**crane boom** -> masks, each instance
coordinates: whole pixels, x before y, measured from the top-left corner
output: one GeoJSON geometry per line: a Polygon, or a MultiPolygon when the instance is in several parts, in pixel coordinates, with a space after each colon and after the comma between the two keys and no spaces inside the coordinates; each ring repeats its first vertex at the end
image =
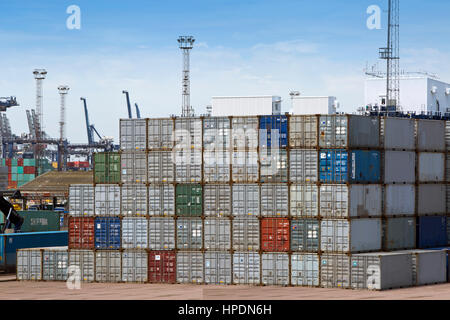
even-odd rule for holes
{"type": "Polygon", "coordinates": [[[127,95],[126,96],[127,104],[128,111],[128,115],[129,119],[132,119],[132,114],[130,102],[129,95],[128,91],[123,90],[123,94],[127,95]]]}
{"type": "Polygon", "coordinates": [[[91,145],[94,143],[93,138],[90,122],[89,124],[89,118],[88,111],[87,107],[86,98],[81,97],[80,100],[82,100],[84,105],[84,108],[86,125],[88,140],[88,144],[91,145]]]}
{"type": "Polygon", "coordinates": [[[135,103],[136,111],[137,118],[140,119],[141,118],[140,111],[140,110],[137,103],[135,103]]]}

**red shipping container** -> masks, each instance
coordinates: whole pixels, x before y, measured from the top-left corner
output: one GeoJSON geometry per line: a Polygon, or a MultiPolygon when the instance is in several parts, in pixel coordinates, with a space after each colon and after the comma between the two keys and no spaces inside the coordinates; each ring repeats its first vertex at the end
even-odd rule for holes
{"type": "Polygon", "coordinates": [[[8,173],[11,174],[12,172],[12,167],[10,166],[8,166],[8,173]]]}
{"type": "Polygon", "coordinates": [[[261,239],[262,243],[261,245],[262,251],[271,252],[288,252],[290,245],[290,233],[289,220],[285,218],[263,218],[261,221],[261,239]]]}
{"type": "Polygon", "coordinates": [[[175,251],[150,251],[148,257],[148,279],[150,283],[168,283],[172,284],[176,283],[176,255],[175,251]]]}
{"type": "Polygon", "coordinates": [[[12,189],[13,190],[17,189],[17,185],[18,185],[17,181],[10,181],[8,185],[8,189],[12,189]]]}
{"type": "Polygon", "coordinates": [[[33,166],[25,166],[24,169],[24,174],[35,174],[35,167],[33,166]]]}
{"type": "Polygon", "coordinates": [[[17,166],[23,166],[24,160],[23,162],[23,158],[18,158],[17,162],[17,166]]]}
{"type": "Polygon", "coordinates": [[[5,162],[6,166],[11,167],[11,159],[9,158],[8,159],[7,158],[5,162]]]}
{"type": "Polygon", "coordinates": [[[88,217],[90,218],[79,218],[71,217],[69,220],[69,249],[94,249],[95,240],[94,218],[88,217]]]}
{"type": "Polygon", "coordinates": [[[74,167],[74,162],[67,162],[67,167],[74,167]]]}
{"type": "Polygon", "coordinates": [[[86,161],[82,162],[80,162],[80,168],[88,168],[90,167],[90,163],[86,161]]]}
{"type": "Polygon", "coordinates": [[[8,173],[8,182],[11,182],[12,180],[12,174],[10,173],[8,173]]]}

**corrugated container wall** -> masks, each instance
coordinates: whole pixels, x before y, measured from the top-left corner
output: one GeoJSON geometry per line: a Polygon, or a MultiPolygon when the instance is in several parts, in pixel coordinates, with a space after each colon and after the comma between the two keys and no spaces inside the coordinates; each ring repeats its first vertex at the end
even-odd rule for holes
{"type": "Polygon", "coordinates": [[[202,182],[202,151],[195,149],[186,149],[184,150],[177,150],[175,153],[175,181],[178,183],[187,183],[202,182]]]}
{"type": "Polygon", "coordinates": [[[123,152],[121,155],[121,179],[122,183],[143,183],[143,184],[147,182],[147,154],[143,152],[123,152]]]}
{"type": "Polygon", "coordinates": [[[150,185],[148,188],[148,208],[150,216],[174,216],[175,212],[175,187],[172,185],[150,185]]]}
{"type": "Polygon", "coordinates": [[[135,216],[138,217],[147,215],[148,208],[147,193],[147,188],[145,185],[129,184],[123,184],[121,190],[121,214],[124,216],[131,217],[135,216]]]}
{"type": "Polygon", "coordinates": [[[315,185],[290,185],[290,215],[294,217],[318,217],[319,197],[318,187],[315,185]]]}
{"type": "Polygon", "coordinates": [[[258,137],[259,121],[257,117],[233,117],[231,121],[232,125],[232,148],[235,150],[252,150],[256,151],[259,145],[258,141],[258,137]]]}
{"type": "Polygon", "coordinates": [[[260,246],[260,223],[258,217],[235,217],[232,221],[232,232],[233,250],[242,251],[255,251],[259,250],[260,246]]]}
{"type": "Polygon", "coordinates": [[[177,226],[177,249],[197,250],[202,249],[203,235],[203,224],[201,218],[180,218],[176,220],[177,226]]]}
{"type": "Polygon", "coordinates": [[[116,152],[105,152],[101,153],[94,153],[94,183],[99,184],[113,184],[120,183],[121,179],[121,173],[120,169],[121,161],[121,155],[116,152]]]}
{"type": "Polygon", "coordinates": [[[17,280],[31,280],[35,281],[42,280],[42,250],[38,249],[21,249],[17,251],[17,280]]]}
{"type": "Polygon", "coordinates": [[[109,217],[105,218],[95,218],[95,249],[121,249],[121,223],[120,218],[114,217],[109,217]]]}
{"type": "Polygon", "coordinates": [[[383,250],[390,251],[392,250],[409,249],[415,248],[416,244],[416,217],[408,217],[392,218],[390,217],[383,220],[383,250]]]}
{"type": "Polygon", "coordinates": [[[418,206],[417,211],[418,215],[437,215],[446,214],[446,186],[443,184],[422,184],[417,187],[418,196],[417,194],[418,200],[417,204],[418,206]]]}
{"type": "Polygon", "coordinates": [[[174,218],[149,218],[149,246],[150,250],[171,250],[175,249],[175,222],[174,218]]]}
{"type": "Polygon", "coordinates": [[[203,253],[199,252],[177,252],[177,283],[203,283],[204,279],[204,268],[203,253]]]}
{"type": "Polygon", "coordinates": [[[431,153],[419,152],[417,160],[418,164],[418,178],[419,182],[445,182],[445,153],[431,153]]]}
{"type": "Polygon", "coordinates": [[[208,150],[204,150],[203,157],[203,179],[205,183],[225,182],[229,182],[231,178],[230,169],[230,152],[228,151],[214,150],[210,151],[208,150]]]}
{"type": "Polygon", "coordinates": [[[107,250],[103,251],[95,251],[95,281],[98,282],[108,282],[106,283],[120,282],[122,277],[121,270],[121,253],[118,251],[110,251],[107,250]]]}
{"type": "Polygon", "coordinates": [[[204,276],[206,284],[231,284],[232,282],[231,254],[223,252],[206,252],[204,255],[204,276]]]}
{"type": "Polygon", "coordinates": [[[233,255],[233,284],[237,284],[256,285],[260,284],[260,254],[253,252],[235,252],[233,255]]]}
{"type": "Polygon", "coordinates": [[[120,144],[121,150],[126,151],[146,151],[147,147],[147,119],[120,119],[120,144]]]}
{"type": "Polygon", "coordinates": [[[173,119],[148,119],[148,149],[152,150],[171,149],[173,146],[174,140],[173,133],[174,123],[173,119]]]}
{"type": "Polygon", "coordinates": [[[117,185],[95,185],[95,216],[119,216],[121,213],[121,204],[120,187],[117,185]]]}
{"type": "Polygon", "coordinates": [[[201,216],[203,209],[202,203],[203,203],[203,191],[201,185],[176,185],[176,216],[201,216]]]}
{"type": "Polygon", "coordinates": [[[204,249],[209,250],[226,251],[231,249],[231,220],[226,218],[206,218],[204,221],[204,249]]]}
{"type": "Polygon", "coordinates": [[[441,250],[440,251],[424,250],[410,250],[401,252],[404,253],[410,254],[412,267],[412,275],[413,285],[420,286],[430,284],[443,283],[447,281],[447,259],[446,252],[441,250]]]}
{"type": "Polygon", "coordinates": [[[296,253],[291,255],[291,284],[295,286],[299,286],[318,287],[320,283],[319,270],[320,263],[318,254],[302,254],[296,253]]]}
{"type": "Polygon", "coordinates": [[[238,183],[257,182],[259,177],[258,153],[255,151],[234,151],[232,154],[232,179],[234,183],[238,183]]]}
{"type": "Polygon", "coordinates": [[[446,148],[445,137],[445,121],[427,120],[416,120],[417,147],[418,152],[419,151],[445,152],[446,148]]]}
{"type": "Polygon", "coordinates": [[[268,150],[260,151],[260,183],[288,183],[288,166],[287,151],[282,149],[278,149],[276,150],[268,150]]]}
{"type": "Polygon", "coordinates": [[[233,198],[232,212],[233,216],[260,216],[260,193],[259,186],[251,184],[234,184],[232,187],[232,200],[233,198]]]}
{"type": "Polygon", "coordinates": [[[95,260],[94,251],[90,250],[69,250],[69,272],[68,270],[69,277],[73,273],[77,273],[74,267],[78,267],[80,272],[81,280],[85,282],[93,282],[95,278],[95,268],[94,270],[95,260]]]}
{"type": "Polygon", "coordinates": [[[381,127],[381,145],[384,149],[389,150],[415,150],[415,123],[413,119],[409,119],[395,118],[386,117],[381,119],[380,125],[381,127]]]}
{"type": "Polygon", "coordinates": [[[94,249],[95,235],[94,236],[95,231],[94,226],[94,218],[70,218],[69,223],[69,249],[94,249]]]}
{"type": "Polygon", "coordinates": [[[447,245],[447,216],[428,216],[424,217],[417,217],[417,248],[425,249],[424,248],[442,247],[447,245]]]}
{"type": "Polygon", "coordinates": [[[199,118],[175,118],[175,144],[174,149],[183,149],[187,150],[194,149],[202,149],[202,120],[199,118]]]}
{"type": "Polygon", "coordinates": [[[263,218],[261,221],[261,250],[268,252],[285,252],[289,251],[290,247],[290,226],[288,218],[263,218]]]}
{"type": "Polygon", "coordinates": [[[175,167],[173,159],[174,155],[173,151],[150,151],[148,154],[148,182],[157,184],[158,183],[171,183],[175,181],[175,167]]]}
{"type": "Polygon", "coordinates": [[[58,248],[44,248],[42,252],[43,278],[41,278],[45,281],[66,281],[68,276],[69,259],[67,247],[60,247],[58,248]]]}
{"type": "Polygon", "coordinates": [[[320,285],[325,288],[349,288],[351,284],[351,279],[350,256],[343,254],[324,254],[320,256],[321,260],[321,265],[320,270],[321,278],[320,285]]]}
{"type": "Polygon", "coordinates": [[[205,185],[203,198],[204,198],[204,212],[205,216],[217,216],[215,217],[230,216],[231,214],[231,186],[227,185],[205,185]]]}
{"type": "Polygon", "coordinates": [[[388,184],[397,183],[415,183],[416,178],[415,175],[415,162],[416,156],[415,152],[391,151],[385,151],[383,156],[383,160],[382,165],[384,169],[384,183],[388,184]]]}
{"type": "Polygon", "coordinates": [[[289,144],[291,148],[314,148],[318,146],[318,117],[314,115],[310,116],[291,116],[289,120],[289,144]]]}
{"type": "Polygon", "coordinates": [[[288,200],[289,198],[288,185],[284,184],[283,185],[275,184],[261,184],[261,216],[268,217],[288,217],[288,200]]]}
{"type": "Polygon", "coordinates": [[[318,181],[318,151],[310,149],[303,150],[290,150],[289,155],[289,161],[290,181],[294,183],[314,183],[318,181]]]}
{"type": "Polygon", "coordinates": [[[315,219],[291,219],[291,231],[290,235],[291,251],[296,252],[319,252],[320,236],[320,229],[319,220],[315,219]]]}
{"type": "Polygon", "coordinates": [[[226,117],[208,117],[203,120],[203,145],[205,149],[211,151],[213,150],[218,151],[222,151],[229,150],[231,145],[231,125],[230,118],[226,117]]]}
{"type": "Polygon", "coordinates": [[[139,283],[143,283],[148,281],[148,253],[143,250],[126,250],[122,252],[122,281],[127,282],[139,283]]]}
{"type": "Polygon", "coordinates": [[[176,283],[176,255],[175,251],[150,251],[148,257],[148,279],[150,283],[167,283],[172,284],[176,283]]]}
{"type": "Polygon", "coordinates": [[[69,211],[70,215],[75,217],[90,216],[94,216],[94,187],[91,185],[71,185],[69,188],[69,211]]]}
{"type": "Polygon", "coordinates": [[[264,253],[261,255],[262,265],[262,271],[261,269],[262,277],[262,285],[282,285],[286,286],[289,285],[289,258],[288,254],[282,253],[264,253]]]}
{"type": "Polygon", "coordinates": [[[390,185],[386,185],[383,188],[384,210],[384,215],[388,217],[395,216],[413,216],[415,213],[415,199],[416,189],[414,185],[410,184],[400,185],[396,185],[392,184],[390,185]]]}
{"type": "Polygon", "coordinates": [[[273,148],[277,147],[280,148],[284,148],[288,146],[288,121],[286,116],[279,115],[281,116],[259,116],[259,126],[260,132],[259,134],[260,140],[259,144],[260,148],[273,148]]]}
{"type": "Polygon", "coordinates": [[[122,248],[127,249],[144,249],[148,248],[148,219],[144,218],[127,217],[122,220],[122,248]]]}

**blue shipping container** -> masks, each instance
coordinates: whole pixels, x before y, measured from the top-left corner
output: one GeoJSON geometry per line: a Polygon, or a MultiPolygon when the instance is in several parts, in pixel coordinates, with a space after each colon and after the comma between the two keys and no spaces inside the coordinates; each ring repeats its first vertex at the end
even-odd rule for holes
{"type": "Polygon", "coordinates": [[[107,217],[103,218],[95,218],[95,249],[120,249],[121,245],[121,223],[119,218],[115,217],[107,217]]]}
{"type": "Polygon", "coordinates": [[[424,216],[422,217],[418,217],[417,222],[417,248],[421,249],[439,247],[443,247],[447,245],[447,216],[424,216]]]}
{"type": "Polygon", "coordinates": [[[0,234],[0,269],[6,271],[14,271],[16,266],[16,254],[18,249],[50,247],[68,246],[68,231],[51,231],[49,232],[17,233],[9,234],[0,234]]]}
{"type": "Polygon", "coordinates": [[[275,130],[278,130],[278,137],[279,135],[278,143],[278,147],[283,148],[287,147],[288,141],[288,124],[287,117],[282,115],[275,116],[260,116],[259,120],[260,136],[260,147],[272,148],[272,138],[275,137],[275,130]]]}
{"type": "Polygon", "coordinates": [[[380,172],[381,156],[379,151],[354,150],[349,152],[345,150],[335,149],[320,150],[319,170],[320,172],[320,181],[330,183],[375,183],[380,182],[381,176],[380,172]]]}

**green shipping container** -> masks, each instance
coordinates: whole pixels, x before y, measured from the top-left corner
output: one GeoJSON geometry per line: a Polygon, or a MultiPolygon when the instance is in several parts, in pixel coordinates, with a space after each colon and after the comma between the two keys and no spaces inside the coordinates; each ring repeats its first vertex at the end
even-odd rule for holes
{"type": "Polygon", "coordinates": [[[176,185],[176,214],[179,216],[184,216],[197,217],[202,215],[202,186],[195,184],[189,184],[185,185],[176,185]]]}
{"type": "Polygon", "coordinates": [[[24,222],[21,228],[21,233],[30,232],[58,231],[60,231],[60,215],[58,212],[50,211],[20,211],[17,213],[24,218],[24,222]]]}
{"type": "Polygon", "coordinates": [[[17,167],[18,163],[18,160],[16,159],[11,159],[11,163],[12,167],[17,167]]]}
{"type": "Polygon", "coordinates": [[[24,180],[28,182],[34,180],[35,176],[34,174],[24,174],[24,180]]]}
{"type": "Polygon", "coordinates": [[[120,183],[121,179],[120,172],[120,167],[121,163],[120,154],[116,152],[106,152],[102,153],[94,153],[94,182],[101,184],[109,184],[120,183]]]}
{"type": "Polygon", "coordinates": [[[17,174],[18,173],[17,170],[18,172],[18,167],[16,166],[12,166],[11,169],[11,173],[13,174],[17,174]]]}
{"type": "Polygon", "coordinates": [[[36,160],[34,159],[24,159],[24,166],[36,166],[36,160]]]}
{"type": "Polygon", "coordinates": [[[11,181],[15,181],[14,182],[18,181],[18,178],[17,173],[12,173],[11,176],[11,181]]]}
{"type": "Polygon", "coordinates": [[[17,166],[17,173],[19,174],[23,174],[24,173],[24,169],[23,166],[19,166],[18,168],[17,166]]]}

